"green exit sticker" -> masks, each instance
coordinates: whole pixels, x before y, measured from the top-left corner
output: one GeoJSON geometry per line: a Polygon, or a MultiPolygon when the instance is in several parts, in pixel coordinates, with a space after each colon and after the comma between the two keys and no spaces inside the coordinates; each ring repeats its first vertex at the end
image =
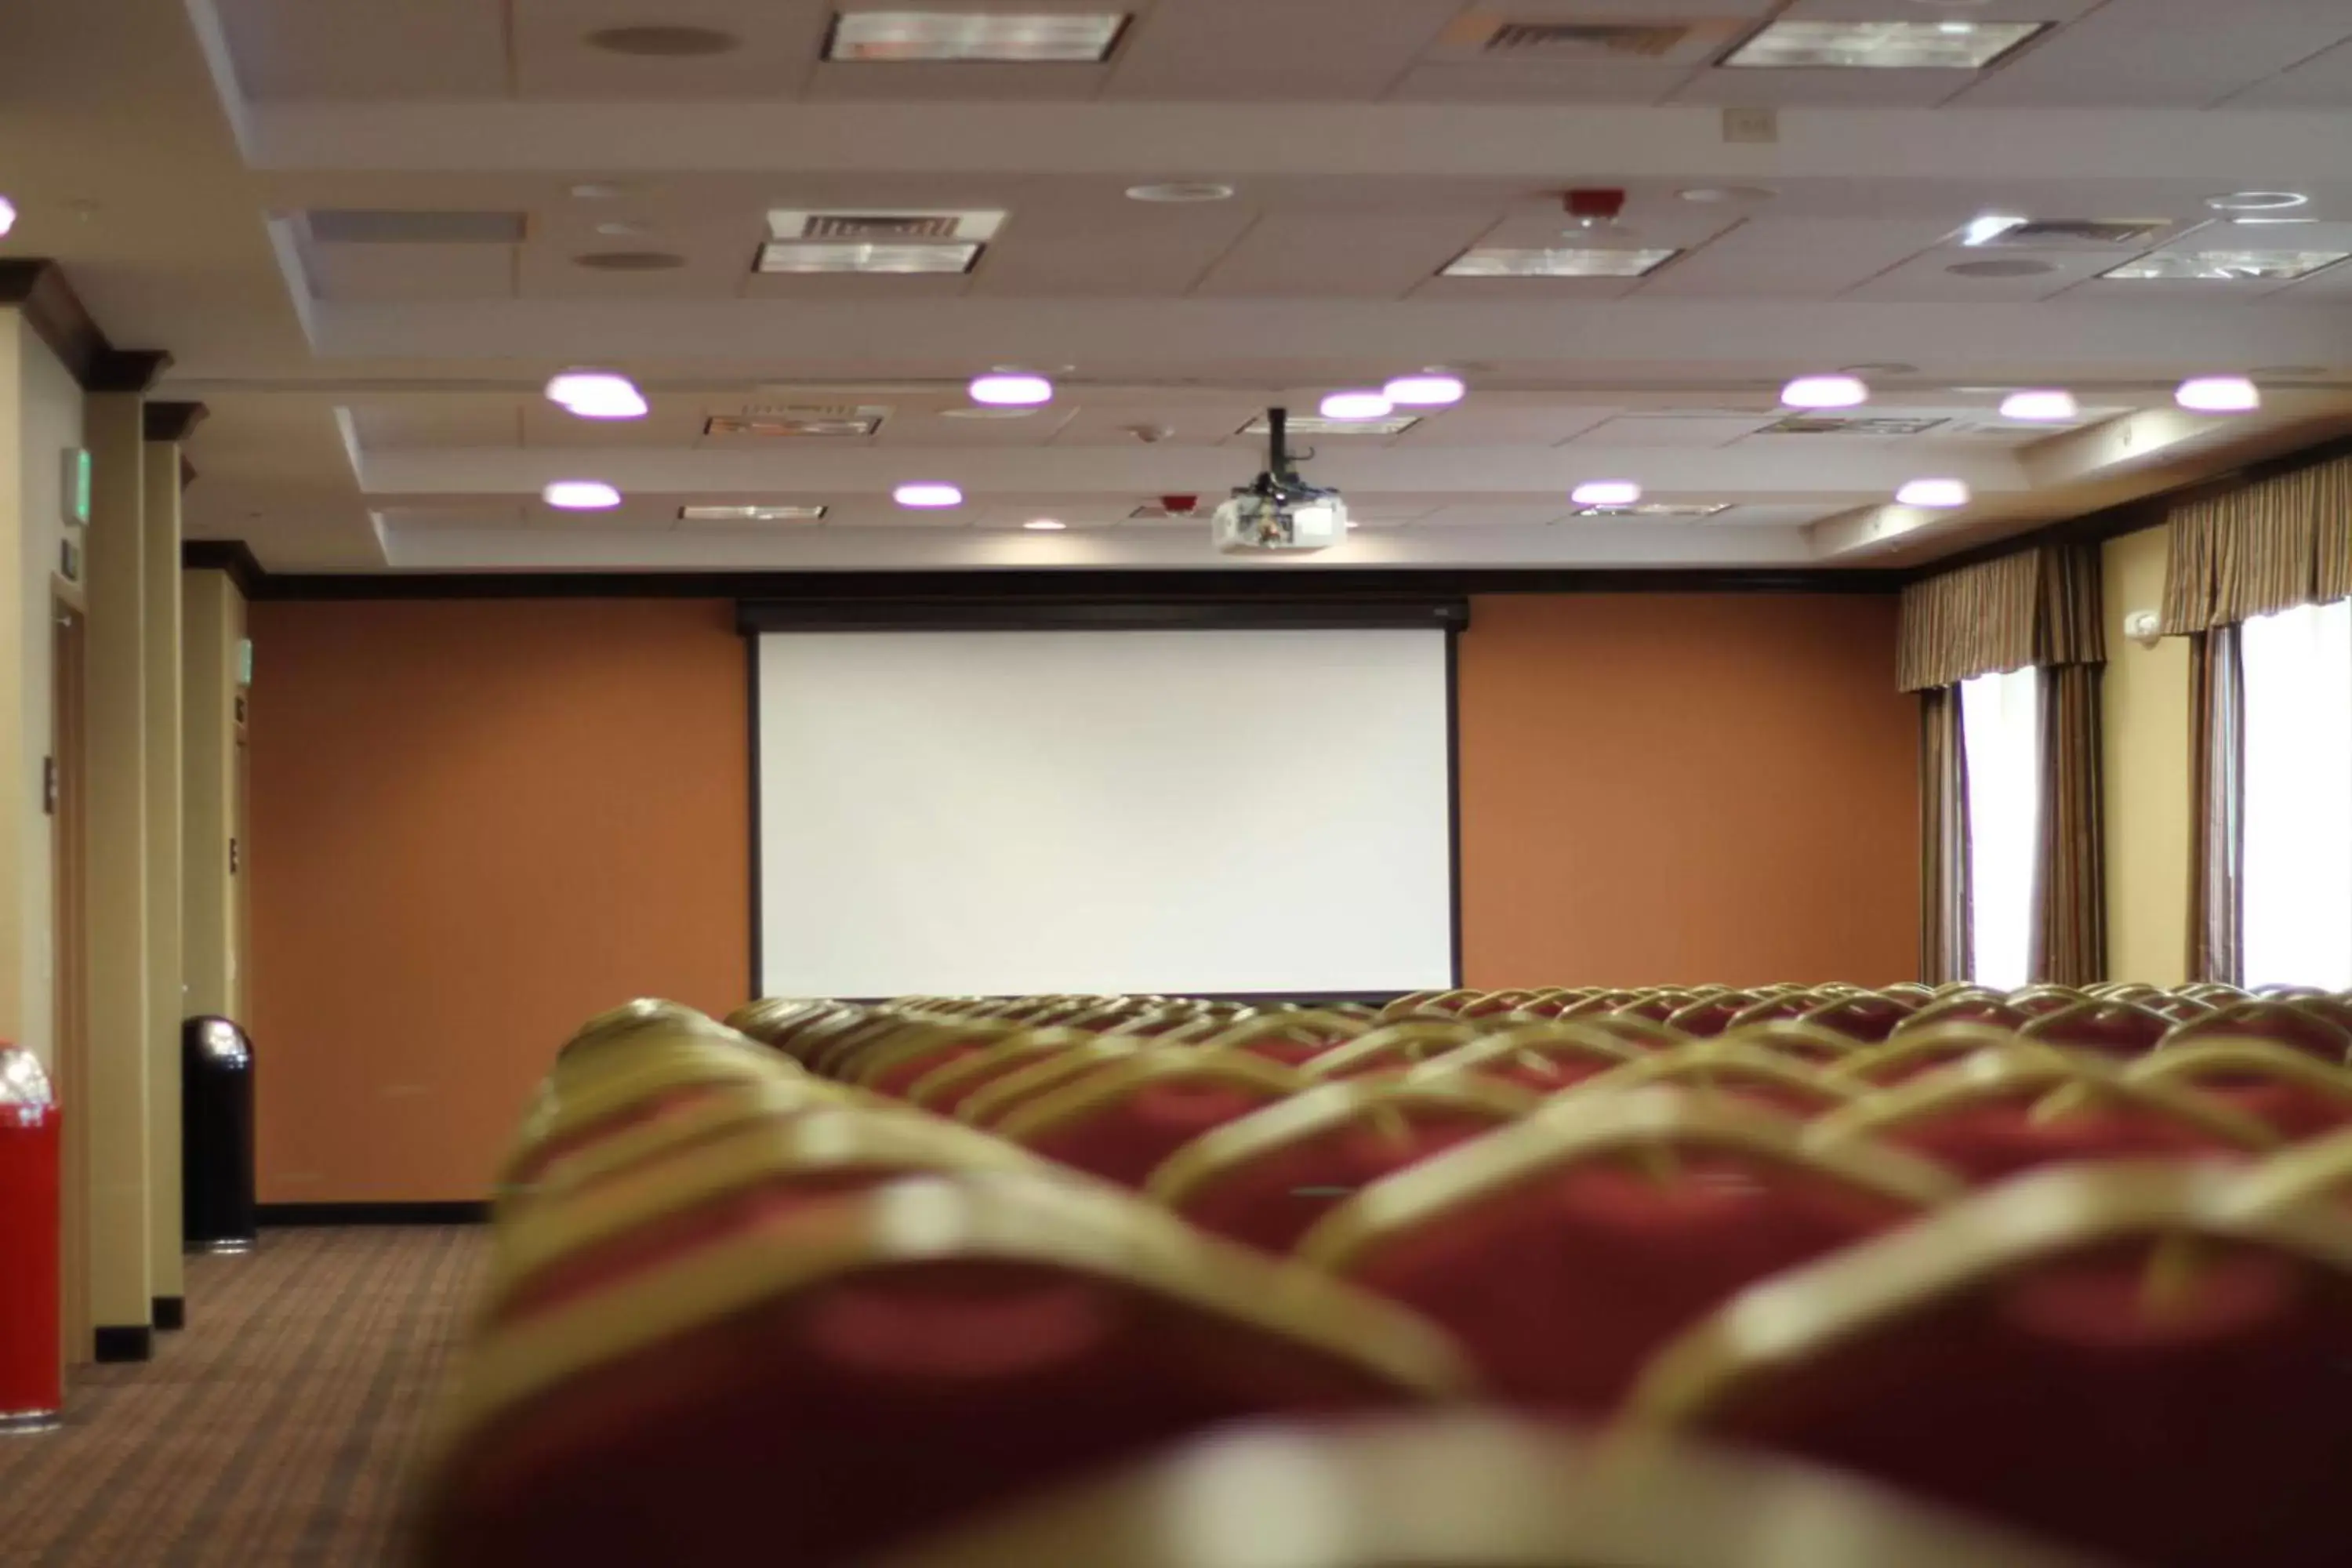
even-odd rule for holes
{"type": "Polygon", "coordinates": [[[249,688],[253,679],[253,642],[250,637],[239,639],[236,653],[236,684],[249,688]]]}
{"type": "Polygon", "coordinates": [[[85,448],[68,448],[65,455],[64,493],[67,523],[75,526],[87,526],[91,516],[92,474],[91,454],[85,448]]]}

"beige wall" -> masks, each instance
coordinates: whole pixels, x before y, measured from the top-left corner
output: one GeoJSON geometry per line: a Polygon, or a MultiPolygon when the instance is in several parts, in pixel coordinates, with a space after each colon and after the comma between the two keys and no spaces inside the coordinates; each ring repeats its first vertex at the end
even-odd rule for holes
{"type": "MultiPolygon", "coordinates": [[[[2187,903],[2189,891],[2189,665],[2188,640],[2168,637],[2150,649],[2123,638],[2111,628],[2109,661],[2104,681],[2105,851],[2111,975],[2168,986],[2186,981],[2187,903]]],[[[2103,564],[2105,607],[2116,626],[2130,613],[2161,605],[2167,531],[2159,527],[2116,538],[2105,544],[2103,564]]]]}
{"type": "Polygon", "coordinates": [[[142,553],[145,626],[144,661],[148,872],[150,1232],[151,1289],[160,1299],[184,1295],[184,1244],[180,1024],[184,1005],[182,942],[183,732],[183,648],[180,619],[182,452],[177,441],[149,441],[145,447],[142,553]]]}
{"type": "Polygon", "coordinates": [[[216,1015],[244,1020],[239,990],[243,913],[238,878],[231,873],[229,842],[236,834],[236,742],[235,712],[237,647],[245,635],[245,600],[226,572],[198,569],[182,574],[185,668],[184,721],[184,827],[183,936],[186,1016],[216,1015]]]}

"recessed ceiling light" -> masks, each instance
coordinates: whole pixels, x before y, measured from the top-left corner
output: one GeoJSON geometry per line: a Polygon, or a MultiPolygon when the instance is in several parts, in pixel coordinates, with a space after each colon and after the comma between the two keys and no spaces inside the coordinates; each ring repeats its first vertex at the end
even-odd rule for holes
{"type": "Polygon", "coordinates": [[[1848,374],[1822,375],[1800,376],[1788,383],[1781,391],[1780,401],[1784,406],[1799,408],[1838,408],[1858,406],[1867,402],[1870,395],[1867,385],[1858,378],[1848,374]]]}
{"type": "Polygon", "coordinates": [[[616,373],[589,370],[572,370],[552,377],[544,389],[546,397],[579,417],[590,419],[626,419],[643,417],[648,413],[648,405],[638,388],[626,377],[616,373]]]}
{"type": "Polygon", "coordinates": [[[1949,509],[1966,506],[1970,499],[1970,490],[1965,482],[1956,479],[1930,478],[1914,479],[1903,485],[1896,493],[1896,500],[1899,504],[1920,509],[1949,509]]]}
{"type": "Polygon", "coordinates": [[[16,208],[8,198],[0,195],[0,237],[4,237],[14,228],[17,216],[16,208]]]}
{"type": "Polygon", "coordinates": [[[916,481],[900,484],[894,491],[894,499],[900,507],[918,510],[945,509],[961,506],[964,498],[960,489],[953,484],[935,481],[916,481]]]}
{"type": "Polygon", "coordinates": [[[1971,220],[1960,230],[1961,244],[1973,247],[1985,245],[2030,222],[2026,216],[2014,215],[1984,215],[1971,220]]]}
{"type": "Polygon", "coordinates": [[[2196,412],[2216,414],[2242,413],[2260,409],[2261,395],[2254,384],[2246,377],[2234,375],[2210,375],[2191,378],[2181,383],[2176,391],[2175,401],[2181,408],[2196,412]]]}
{"type": "Polygon", "coordinates": [[[1581,507],[1629,507],[1640,501],[1643,492],[1639,484],[1629,480],[1593,480],[1575,486],[1570,497],[1571,501],[1581,507]]]}
{"type": "Polygon", "coordinates": [[[1768,200],[1778,196],[1778,191],[1770,187],[1748,184],[1691,187],[1680,190],[1677,195],[1680,199],[1696,204],[1720,204],[1768,200]]]}
{"type": "Polygon", "coordinates": [[[1007,420],[1031,417],[1039,411],[1037,405],[1019,406],[992,406],[977,405],[949,408],[941,411],[940,417],[961,420],[1007,420]]]}
{"type": "Polygon", "coordinates": [[[2346,259],[2352,252],[2315,250],[2243,250],[2226,251],[2160,252],[2140,258],[2099,275],[2107,279],[2182,279],[2228,281],[2264,280],[2282,281],[2299,279],[2346,259]]]}
{"type": "Polygon", "coordinates": [[[741,40],[733,35],[716,29],[687,26],[656,25],[612,27],[588,33],[583,40],[592,47],[606,52],[641,58],[697,58],[728,53],[740,47],[741,40]]]}
{"type": "Polygon", "coordinates": [[[1045,377],[1022,373],[992,373],[977,377],[969,384],[968,393],[975,404],[992,406],[1032,407],[1051,402],[1054,396],[1054,384],[1045,377]]]}
{"type": "Polygon", "coordinates": [[[2048,28],[2048,22],[1963,22],[1956,32],[1948,22],[1863,22],[1782,19],[1769,24],[1722,63],[1727,67],[1779,68],[1927,68],[1980,69],[2048,28]]]}
{"type": "Polygon", "coordinates": [[[1048,518],[1038,518],[1025,521],[1022,526],[1024,531],[1045,532],[1066,531],[1067,524],[1058,520],[1048,518]]]}
{"type": "Polygon", "coordinates": [[[573,265],[587,269],[615,272],[648,272],[677,269],[686,266],[686,258],[674,253],[647,250],[623,250],[584,254],[572,258],[573,265]]]}
{"type": "Polygon", "coordinates": [[[677,520],[687,522],[719,522],[745,521],[762,522],[822,521],[828,513],[824,505],[698,505],[681,507],[677,520]]]}
{"type": "Polygon", "coordinates": [[[1126,188],[1127,198],[1141,202],[1158,204],[1195,204],[1218,202],[1233,198],[1236,188],[1227,184],[1210,182],[1167,182],[1139,184],[1126,188]]]}
{"type": "Polygon", "coordinates": [[[1465,252],[1444,268],[1443,276],[1463,278],[1628,278],[1645,276],[1680,253],[1678,248],[1542,247],[1478,247],[1465,252]]]}
{"type": "Polygon", "coordinates": [[[2315,216],[2282,214],[2277,215],[2243,214],[2231,216],[2227,221],[2233,226],[2259,226],[2311,225],[2320,221],[2315,216]]]}
{"type": "Polygon", "coordinates": [[[758,270],[769,274],[961,274],[971,270],[982,248],[979,243],[919,244],[881,244],[809,242],[769,242],[761,249],[758,270]]]}
{"type": "Polygon", "coordinates": [[[874,63],[929,62],[1099,63],[1108,58],[1130,18],[1125,13],[988,13],[911,10],[845,11],[836,15],[824,51],[827,60],[874,63]]]}
{"type": "Polygon", "coordinates": [[[2204,205],[2214,210],[2227,212],[2263,212],[2296,208],[2309,204],[2309,196],[2300,193],[2278,191],[2242,191],[2208,197],[2204,205]]]}
{"type": "Polygon", "coordinates": [[[2051,423],[2069,421],[2077,417],[2079,411],[2077,401],[2070,392],[2063,389],[2022,389],[2008,394],[2000,406],[2000,414],[2005,419],[2027,423],[2051,423]]]}
{"type": "Polygon", "coordinates": [[[1349,390],[1329,394],[1321,399],[1318,412],[1324,419],[1338,422],[1355,422],[1383,419],[1394,412],[1391,400],[1381,393],[1366,390],[1349,390]]]}
{"type": "Polygon", "coordinates": [[[622,496],[615,487],[603,481],[572,479],[551,482],[542,491],[542,499],[548,506],[560,510],[608,510],[621,505],[622,496]]]}
{"type": "Polygon", "coordinates": [[[1391,379],[1381,389],[1381,394],[1391,405],[1413,407],[1438,407],[1450,405],[1460,401],[1465,394],[1465,384],[1458,377],[1440,373],[1424,373],[1391,379]]]}
{"type": "Polygon", "coordinates": [[[628,194],[628,187],[609,184],[586,183],[572,184],[569,188],[569,195],[576,200],[618,200],[628,194]]]}
{"type": "MultiPolygon", "coordinates": [[[[1422,422],[1419,415],[1398,412],[1385,417],[1349,420],[1327,418],[1318,416],[1291,414],[1286,428],[1290,436],[1393,436],[1408,430],[1422,422]]],[[[1236,433],[1247,437],[1264,437],[1269,433],[1266,418],[1261,414],[1236,433]]]]}

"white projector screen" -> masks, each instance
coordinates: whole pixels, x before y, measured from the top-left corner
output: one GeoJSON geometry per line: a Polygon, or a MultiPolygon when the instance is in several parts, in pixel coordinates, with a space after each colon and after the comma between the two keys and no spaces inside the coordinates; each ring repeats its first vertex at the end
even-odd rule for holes
{"type": "Polygon", "coordinates": [[[1449,637],[1441,629],[1314,630],[784,632],[761,635],[755,654],[758,951],[762,994],[874,998],[900,994],[1387,993],[1454,984],[1449,637]]]}

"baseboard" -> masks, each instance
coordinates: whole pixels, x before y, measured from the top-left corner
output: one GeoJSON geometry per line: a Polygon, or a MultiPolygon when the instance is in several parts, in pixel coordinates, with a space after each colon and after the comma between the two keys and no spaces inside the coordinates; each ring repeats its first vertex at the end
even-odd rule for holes
{"type": "Polygon", "coordinates": [[[177,1331],[185,1328],[185,1300],[183,1296],[155,1297],[152,1302],[153,1326],[159,1331],[177,1331]]]}
{"type": "Polygon", "coordinates": [[[486,1201],[473,1202],[383,1202],[261,1204],[257,1209],[258,1224],[268,1226],[423,1226],[472,1225],[488,1223],[491,1205],[486,1201]]]}
{"type": "Polygon", "coordinates": [[[94,1360],[100,1363],[144,1363],[153,1358],[153,1331],[150,1325],[99,1326],[94,1331],[94,1360]]]}

